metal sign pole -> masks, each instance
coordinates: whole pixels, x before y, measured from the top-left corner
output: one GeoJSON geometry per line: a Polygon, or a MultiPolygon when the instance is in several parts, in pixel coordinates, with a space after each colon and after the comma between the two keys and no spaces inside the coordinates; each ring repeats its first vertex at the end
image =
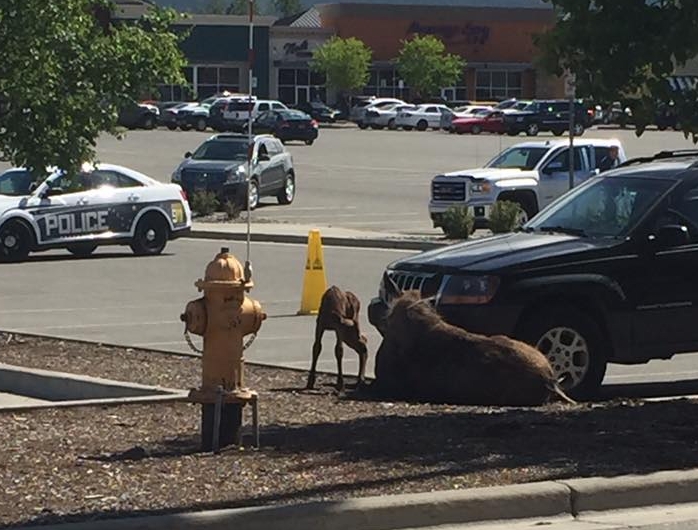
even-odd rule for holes
{"type": "Polygon", "coordinates": [[[568,161],[569,181],[568,183],[570,191],[574,186],[574,164],[575,160],[574,145],[574,131],[575,109],[576,81],[576,75],[568,71],[567,72],[564,78],[565,90],[565,95],[569,97],[569,142],[568,161]]]}
{"type": "Polygon", "coordinates": [[[250,257],[251,235],[251,219],[250,196],[250,189],[252,174],[252,161],[254,148],[252,134],[252,124],[254,103],[253,102],[253,73],[254,53],[253,42],[254,20],[254,0],[249,0],[249,21],[248,80],[248,146],[247,177],[247,223],[246,246],[245,279],[247,281],[251,280],[252,273],[250,257]]]}

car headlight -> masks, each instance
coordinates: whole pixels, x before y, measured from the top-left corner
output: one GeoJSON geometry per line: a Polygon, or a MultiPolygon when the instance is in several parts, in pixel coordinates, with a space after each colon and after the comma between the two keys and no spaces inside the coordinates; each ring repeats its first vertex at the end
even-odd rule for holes
{"type": "Polygon", "coordinates": [[[243,165],[239,165],[235,170],[228,170],[226,173],[226,183],[230,184],[231,183],[236,183],[245,181],[246,177],[246,171],[243,165]]]}
{"type": "Polygon", "coordinates": [[[181,171],[178,169],[172,173],[171,180],[172,183],[181,183],[181,171]]]}
{"type": "Polygon", "coordinates": [[[524,120],[524,118],[522,117],[517,117],[516,120],[516,122],[523,122],[524,120]]]}
{"type": "Polygon", "coordinates": [[[467,276],[452,275],[446,276],[437,304],[442,305],[466,305],[464,304],[476,305],[489,303],[495,295],[500,283],[499,277],[493,276],[467,276]]]}
{"type": "Polygon", "coordinates": [[[476,194],[485,194],[490,193],[492,188],[490,182],[471,182],[470,189],[471,193],[476,194]]]}

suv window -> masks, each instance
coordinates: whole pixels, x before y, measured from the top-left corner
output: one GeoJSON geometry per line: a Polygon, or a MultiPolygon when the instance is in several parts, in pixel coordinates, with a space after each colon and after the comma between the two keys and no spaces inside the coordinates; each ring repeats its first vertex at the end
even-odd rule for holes
{"type": "Polygon", "coordinates": [[[264,143],[267,149],[267,151],[270,156],[279,154],[281,151],[275,140],[265,140],[264,143]]]}
{"type": "MultiPolygon", "coordinates": [[[[273,103],[272,105],[272,109],[277,110],[282,110],[286,109],[286,106],[280,103],[273,103]]],[[[322,105],[321,105],[316,108],[322,108],[322,105]]]]}
{"type": "Polygon", "coordinates": [[[698,186],[695,186],[683,192],[677,197],[673,197],[669,205],[659,216],[655,224],[655,229],[668,224],[675,224],[687,226],[692,244],[698,242],[698,186]]]}
{"type": "Polygon", "coordinates": [[[500,154],[488,163],[485,167],[508,168],[516,168],[524,170],[532,170],[549,150],[547,147],[512,147],[500,154]]]}
{"type": "Polygon", "coordinates": [[[600,162],[609,155],[609,146],[594,146],[594,155],[595,159],[594,166],[595,169],[600,169],[600,162]]]}
{"type": "Polygon", "coordinates": [[[270,109],[270,105],[267,103],[259,103],[258,110],[258,111],[262,112],[263,111],[267,111],[270,109]]]}

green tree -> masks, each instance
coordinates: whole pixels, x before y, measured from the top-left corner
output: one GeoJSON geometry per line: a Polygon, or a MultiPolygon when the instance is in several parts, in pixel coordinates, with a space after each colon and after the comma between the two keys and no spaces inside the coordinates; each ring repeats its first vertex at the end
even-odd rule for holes
{"type": "MultiPolygon", "coordinates": [[[[249,0],[235,0],[231,2],[225,12],[225,14],[246,16],[249,15],[249,0]]],[[[260,15],[258,1],[253,1],[253,5],[254,15],[260,15]]]]}
{"type": "Polygon", "coordinates": [[[200,9],[201,14],[226,14],[229,7],[227,0],[207,0],[207,1],[200,9]]]}
{"type": "Polygon", "coordinates": [[[428,98],[435,95],[441,87],[454,86],[462,74],[466,62],[456,55],[446,53],[445,47],[442,41],[433,35],[416,35],[413,39],[404,41],[397,60],[397,68],[398,72],[408,86],[412,88],[420,98],[428,98]]]}
{"type": "Polygon", "coordinates": [[[363,88],[368,81],[372,54],[371,50],[360,40],[353,37],[345,39],[334,36],[314,51],[311,65],[312,69],[325,75],[327,85],[339,91],[346,103],[352,93],[363,88]]]}
{"type": "Polygon", "coordinates": [[[281,14],[285,17],[299,13],[303,10],[300,0],[272,0],[272,4],[275,11],[281,14]]]}
{"type": "Polygon", "coordinates": [[[672,102],[686,136],[692,135],[694,143],[698,140],[698,94],[696,90],[672,91],[666,79],[679,66],[698,54],[698,41],[694,37],[698,21],[698,2],[681,0],[546,0],[554,5],[558,13],[558,20],[555,26],[535,39],[541,51],[539,62],[547,71],[559,75],[568,70],[576,74],[577,97],[587,97],[604,104],[619,100],[631,107],[638,136],[643,132],[661,106],[672,102]]]}
{"type": "Polygon", "coordinates": [[[101,132],[119,135],[116,123],[118,110],[143,95],[156,93],[158,83],[186,84],[181,68],[186,64],[178,46],[179,37],[167,30],[175,17],[174,11],[153,9],[138,23],[109,25],[103,10],[112,8],[108,4],[93,0],[63,0],[56,2],[41,0],[1,0],[0,5],[0,46],[3,56],[0,66],[0,158],[33,169],[39,176],[51,165],[71,170],[94,158],[96,141],[101,132]]]}

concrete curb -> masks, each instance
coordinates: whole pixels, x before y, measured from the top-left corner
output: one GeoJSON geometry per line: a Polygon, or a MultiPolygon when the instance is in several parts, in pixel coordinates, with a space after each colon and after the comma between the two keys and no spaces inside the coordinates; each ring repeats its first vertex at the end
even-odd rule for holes
{"type": "MultiPolygon", "coordinates": [[[[324,246],[339,246],[363,248],[373,248],[422,251],[443,247],[453,242],[442,242],[400,239],[386,239],[358,237],[340,237],[322,235],[322,242],[324,246]]],[[[251,235],[251,242],[265,242],[299,244],[307,244],[308,239],[307,235],[265,233],[256,232],[251,235]]],[[[238,241],[246,241],[246,234],[242,233],[208,230],[202,230],[192,229],[186,238],[238,241]]]]}
{"type": "Polygon", "coordinates": [[[247,530],[304,530],[311,528],[318,530],[395,530],[403,528],[530,518],[542,518],[568,515],[574,517],[583,512],[635,508],[640,506],[698,502],[698,470],[659,472],[644,476],[627,476],[612,478],[591,478],[550,481],[517,485],[352,499],[341,501],[308,503],[289,506],[273,506],[126,518],[47,526],[21,527],[27,530],[126,530],[167,530],[171,528],[203,530],[226,530],[230,528],[243,528],[247,530]]]}

